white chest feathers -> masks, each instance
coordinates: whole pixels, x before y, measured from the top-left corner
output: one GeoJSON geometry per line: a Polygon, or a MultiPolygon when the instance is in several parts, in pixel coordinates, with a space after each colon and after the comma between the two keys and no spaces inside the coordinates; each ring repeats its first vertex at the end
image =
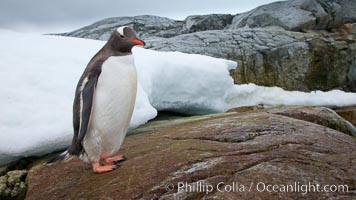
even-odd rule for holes
{"type": "Polygon", "coordinates": [[[134,60],[132,55],[127,55],[129,56],[114,56],[110,57],[104,62],[102,66],[102,70],[98,80],[98,83],[97,88],[101,87],[105,87],[105,89],[114,90],[119,90],[126,89],[121,87],[121,86],[126,85],[130,87],[130,86],[134,84],[136,85],[137,84],[137,80],[136,69],[134,65],[134,60]]]}
{"type": "Polygon", "coordinates": [[[117,56],[109,58],[103,63],[101,73],[98,79],[97,86],[95,92],[90,123],[89,132],[85,137],[84,146],[89,156],[89,160],[96,160],[100,157],[105,157],[113,155],[118,151],[124,139],[129,126],[133,111],[135,102],[137,86],[137,79],[136,70],[134,64],[133,55],[127,56],[117,56]]]}

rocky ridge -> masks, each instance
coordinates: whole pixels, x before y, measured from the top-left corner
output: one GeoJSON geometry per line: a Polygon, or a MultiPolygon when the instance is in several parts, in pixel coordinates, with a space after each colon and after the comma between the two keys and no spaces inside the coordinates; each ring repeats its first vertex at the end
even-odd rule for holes
{"type": "Polygon", "coordinates": [[[117,17],[101,20],[90,25],[71,32],[59,34],[60,35],[103,40],[107,40],[112,31],[121,26],[129,26],[137,30],[141,37],[145,39],[148,38],[159,37],[168,38],[188,33],[210,30],[234,30],[244,28],[262,28],[276,30],[286,30],[303,32],[309,30],[330,30],[341,27],[343,24],[356,22],[356,3],[351,0],[291,0],[269,3],[271,4],[264,5],[245,13],[233,15],[225,14],[197,15],[189,16],[184,21],[170,19],[163,17],[149,15],[145,15],[130,17],[117,17]]]}
{"type": "MultiPolygon", "coordinates": [[[[288,90],[310,91],[317,90],[341,89],[356,92],[356,61],[355,57],[356,53],[356,35],[347,35],[345,40],[341,33],[328,34],[316,32],[303,33],[299,32],[258,29],[244,29],[242,30],[217,30],[207,31],[182,35],[171,38],[164,38],[147,40],[147,48],[163,51],[179,51],[189,53],[194,53],[229,59],[233,60],[238,62],[238,68],[231,72],[236,84],[249,83],[251,82],[259,85],[268,86],[278,86],[288,90]]],[[[356,26],[352,24],[352,30],[356,31],[356,26]]]]}
{"type": "Polygon", "coordinates": [[[157,16],[145,15],[130,17],[117,17],[101,20],[93,24],[74,31],[73,32],[58,34],[59,35],[67,36],[84,38],[102,40],[107,40],[112,32],[118,27],[123,26],[129,26],[134,28],[138,32],[140,37],[144,38],[151,37],[162,37],[162,38],[175,36],[181,33],[181,27],[183,24],[183,22],[174,20],[167,18],[157,16]]]}
{"type": "Polygon", "coordinates": [[[102,20],[91,25],[69,33],[60,35],[105,40],[114,29],[119,26],[130,26],[136,29],[141,37],[147,42],[147,48],[163,51],[177,51],[207,55],[215,57],[230,59],[238,62],[239,66],[232,74],[236,84],[251,83],[266,86],[278,86],[288,90],[297,90],[304,91],[341,89],[347,91],[356,92],[356,27],[356,2],[351,0],[329,0],[325,1],[313,0],[293,0],[273,3],[261,6],[248,12],[236,15],[229,15],[217,14],[187,17],[184,21],[178,21],[166,18],[153,16],[119,17],[102,20]]]}

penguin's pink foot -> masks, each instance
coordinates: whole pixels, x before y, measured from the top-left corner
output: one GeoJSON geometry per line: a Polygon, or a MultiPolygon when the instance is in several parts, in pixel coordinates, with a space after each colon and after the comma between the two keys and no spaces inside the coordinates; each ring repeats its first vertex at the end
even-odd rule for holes
{"type": "Polygon", "coordinates": [[[94,172],[97,173],[102,173],[112,171],[118,167],[115,165],[108,165],[102,166],[98,163],[93,163],[92,166],[94,172]]]}
{"type": "Polygon", "coordinates": [[[108,163],[117,163],[123,161],[127,160],[126,159],[126,157],[122,155],[117,155],[119,156],[110,157],[105,159],[105,162],[108,163]]]}
{"type": "Polygon", "coordinates": [[[115,165],[115,162],[107,162],[105,158],[104,160],[101,160],[100,163],[105,166],[108,165],[115,165]]]}

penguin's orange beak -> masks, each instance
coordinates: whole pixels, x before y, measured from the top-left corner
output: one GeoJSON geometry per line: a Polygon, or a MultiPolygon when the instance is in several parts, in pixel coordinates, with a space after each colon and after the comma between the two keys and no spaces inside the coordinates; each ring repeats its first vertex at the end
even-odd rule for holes
{"type": "Polygon", "coordinates": [[[131,42],[137,45],[144,46],[145,44],[146,43],[141,40],[135,39],[130,39],[131,42]]]}

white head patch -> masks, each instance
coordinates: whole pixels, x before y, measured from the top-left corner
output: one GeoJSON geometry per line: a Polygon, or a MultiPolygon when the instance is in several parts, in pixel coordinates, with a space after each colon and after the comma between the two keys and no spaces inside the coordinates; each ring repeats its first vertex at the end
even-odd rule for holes
{"type": "Polygon", "coordinates": [[[118,28],[117,27],[117,31],[119,34],[124,36],[124,28],[128,27],[126,26],[122,26],[118,28]]]}

